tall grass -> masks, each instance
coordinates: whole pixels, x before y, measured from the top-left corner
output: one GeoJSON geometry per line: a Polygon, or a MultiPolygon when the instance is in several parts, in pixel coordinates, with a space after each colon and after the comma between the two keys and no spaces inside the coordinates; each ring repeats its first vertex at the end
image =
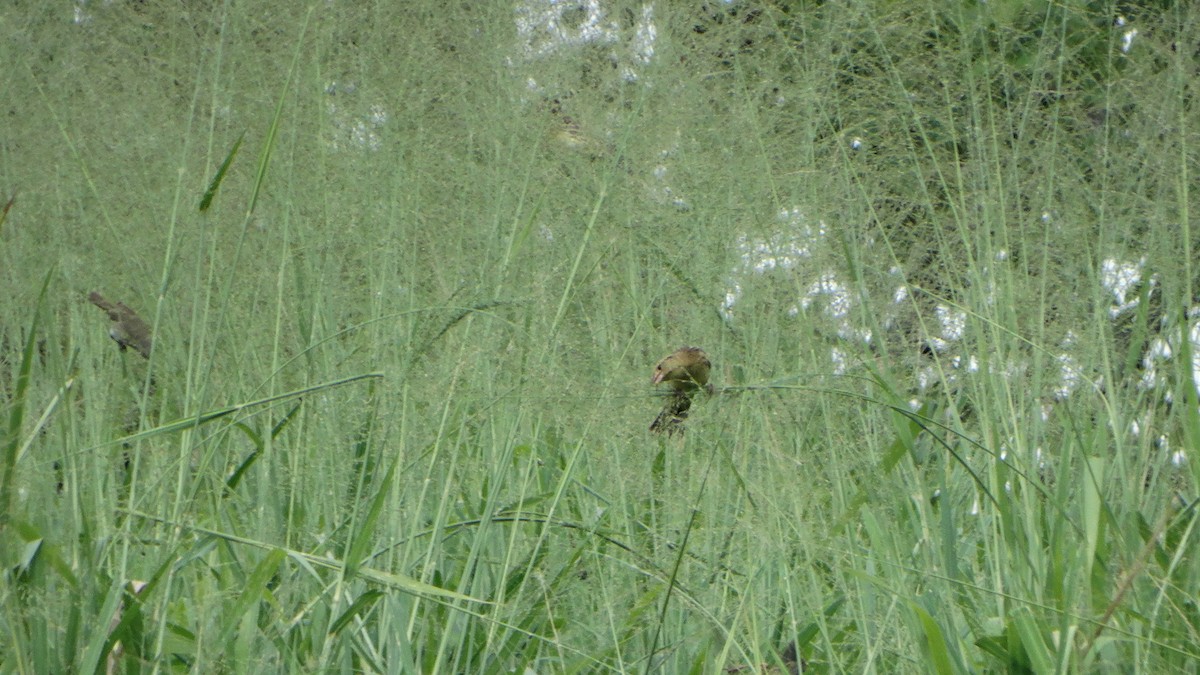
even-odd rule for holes
{"type": "Polygon", "coordinates": [[[585,39],[589,9],[556,8],[561,33],[526,31],[542,5],[322,4],[280,17],[229,4],[192,8],[122,3],[0,10],[0,92],[8,110],[0,150],[0,224],[0,382],[5,396],[0,527],[4,574],[0,663],[7,672],[755,672],[807,668],[807,672],[1196,672],[1199,571],[1195,545],[1198,417],[1193,362],[1192,166],[1195,156],[1193,10],[1182,6],[1121,16],[1115,5],[930,3],[606,5],[603,39],[585,39]],[[654,361],[684,343],[703,346],[714,360],[718,395],[695,402],[683,436],[656,437],[646,430],[661,404],[648,383],[654,361]],[[154,327],[150,360],[114,348],[103,314],[85,303],[94,288],[132,306],[154,327]],[[653,55],[639,39],[654,24],[653,55]]]}

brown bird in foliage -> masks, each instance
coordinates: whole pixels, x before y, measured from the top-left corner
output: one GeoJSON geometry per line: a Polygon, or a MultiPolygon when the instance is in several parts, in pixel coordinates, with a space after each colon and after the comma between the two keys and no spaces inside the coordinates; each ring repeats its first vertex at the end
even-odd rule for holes
{"type": "Polygon", "coordinates": [[[122,303],[110,301],[98,292],[93,290],[88,297],[89,301],[106,312],[113,323],[110,328],[109,333],[110,337],[118,343],[120,350],[124,351],[127,347],[132,347],[145,358],[149,359],[152,343],[151,330],[148,324],[133,310],[122,303]]]}
{"type": "Polygon", "coordinates": [[[674,391],[660,413],[650,427],[651,432],[674,434],[683,432],[683,423],[691,406],[693,395],[702,388],[711,394],[714,388],[709,382],[711,363],[703,350],[697,347],[682,347],[659,361],[655,368],[651,384],[668,383],[674,391]]]}

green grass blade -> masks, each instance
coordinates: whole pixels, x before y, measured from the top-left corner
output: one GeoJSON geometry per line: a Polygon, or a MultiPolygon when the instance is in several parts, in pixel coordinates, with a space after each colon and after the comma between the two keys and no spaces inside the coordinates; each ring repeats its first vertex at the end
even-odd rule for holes
{"type": "Polygon", "coordinates": [[[267,587],[286,557],[286,552],[280,549],[273,549],[257,564],[243,586],[240,593],[223,618],[224,624],[216,644],[224,646],[241,625],[243,616],[254,606],[264,598],[264,593],[268,592],[267,587]]]}
{"type": "Polygon", "coordinates": [[[199,212],[204,212],[208,210],[228,170],[240,147],[245,136],[245,131],[238,138],[228,153],[223,162],[214,176],[200,202],[198,208],[199,212]]]}
{"type": "Polygon", "coordinates": [[[383,480],[379,485],[366,516],[357,526],[345,558],[344,579],[349,580],[353,577],[370,551],[374,532],[388,495],[392,490],[395,473],[401,457],[397,456],[393,460],[383,480]]]}
{"type": "Polygon", "coordinates": [[[14,512],[14,504],[15,492],[13,488],[16,473],[17,463],[22,445],[21,439],[30,382],[31,373],[36,347],[40,315],[53,273],[52,269],[46,273],[25,341],[19,372],[12,393],[7,427],[2,441],[3,451],[0,469],[3,473],[0,483],[0,532],[4,531],[14,512]]]}
{"type": "Polygon", "coordinates": [[[155,436],[172,433],[196,427],[248,409],[302,396],[326,389],[334,388],[362,380],[384,377],[379,373],[368,373],[348,377],[261,399],[218,409],[213,411],[175,420],[159,426],[100,444],[93,449],[120,443],[129,443],[155,436]]]}
{"type": "Polygon", "coordinates": [[[946,643],[945,635],[935,619],[923,608],[915,603],[910,603],[910,607],[918,619],[924,635],[924,642],[931,660],[929,664],[938,675],[954,675],[956,671],[946,643]]]}
{"type": "Polygon", "coordinates": [[[304,40],[312,15],[319,5],[313,4],[309,9],[299,36],[296,42],[296,47],[288,75],[281,90],[268,132],[259,159],[255,178],[247,210],[247,215],[254,213],[260,193],[265,183],[267,173],[278,135],[283,109],[300,61],[300,57],[303,52],[304,40]]]}

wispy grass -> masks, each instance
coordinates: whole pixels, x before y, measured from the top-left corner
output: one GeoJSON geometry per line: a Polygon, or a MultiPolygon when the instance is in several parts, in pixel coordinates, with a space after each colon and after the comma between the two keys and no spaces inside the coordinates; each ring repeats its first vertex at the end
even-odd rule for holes
{"type": "Polygon", "coordinates": [[[2,443],[3,668],[20,672],[124,670],[343,672],[741,672],[807,667],[812,672],[1191,672],[1197,663],[1196,440],[1192,242],[1193,56],[1180,50],[1197,19],[1186,6],[1118,18],[1113,7],[933,3],[783,6],[753,3],[607,8],[604,18],[557,6],[558,32],[529,32],[543,14],[495,6],[320,7],[271,20],[227,5],[181,14],[143,3],[83,4],[75,17],[55,9],[0,9],[8,127],[0,139],[0,195],[11,196],[0,227],[0,361],[7,425],[2,443]],[[694,403],[684,436],[657,438],[646,430],[661,404],[648,383],[653,362],[683,344],[702,345],[713,358],[717,395],[694,403]],[[117,351],[86,294],[97,287],[154,320],[151,359],[117,351]]]}

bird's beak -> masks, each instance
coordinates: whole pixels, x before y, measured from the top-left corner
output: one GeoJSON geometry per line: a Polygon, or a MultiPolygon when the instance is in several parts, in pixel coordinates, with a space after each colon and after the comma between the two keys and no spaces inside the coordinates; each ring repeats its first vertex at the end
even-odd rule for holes
{"type": "Polygon", "coordinates": [[[665,371],[661,368],[656,370],[652,378],[652,384],[656,385],[662,381],[665,375],[665,371]]]}

